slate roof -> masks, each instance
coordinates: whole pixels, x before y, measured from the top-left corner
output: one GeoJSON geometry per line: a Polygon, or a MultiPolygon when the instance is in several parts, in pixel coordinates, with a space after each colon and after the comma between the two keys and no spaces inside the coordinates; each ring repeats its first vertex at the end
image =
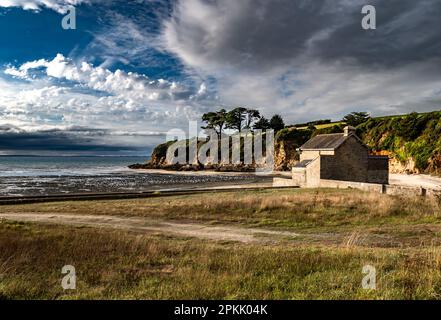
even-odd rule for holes
{"type": "Polygon", "coordinates": [[[293,167],[297,168],[305,168],[314,160],[304,160],[298,163],[293,167]]]}
{"type": "Polygon", "coordinates": [[[351,136],[346,136],[342,133],[337,133],[335,134],[328,134],[318,135],[306,142],[300,149],[303,150],[335,150],[347,140],[351,136]]]}

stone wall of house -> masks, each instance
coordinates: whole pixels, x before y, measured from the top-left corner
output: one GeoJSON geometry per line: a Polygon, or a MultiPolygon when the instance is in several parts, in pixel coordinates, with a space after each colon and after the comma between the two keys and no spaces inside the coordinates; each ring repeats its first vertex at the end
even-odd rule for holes
{"type": "Polygon", "coordinates": [[[352,136],[343,143],[335,152],[335,156],[321,156],[321,166],[320,170],[322,179],[346,181],[363,182],[368,182],[368,149],[356,138],[352,136]]]}
{"type": "Polygon", "coordinates": [[[306,177],[307,187],[311,188],[315,188],[320,186],[320,182],[321,178],[320,174],[321,170],[320,171],[321,165],[321,161],[322,157],[318,157],[307,166],[306,171],[306,177]]]}
{"type": "Polygon", "coordinates": [[[315,151],[305,150],[307,151],[302,151],[300,155],[300,161],[311,160],[313,160],[320,156],[320,151],[315,151]]]}
{"type": "Polygon", "coordinates": [[[306,174],[306,168],[298,168],[294,167],[293,169],[292,167],[292,179],[295,186],[304,187],[308,186],[307,185],[306,174]]]}
{"type": "Polygon", "coordinates": [[[389,158],[386,156],[368,156],[368,173],[367,182],[372,183],[385,184],[389,184],[389,158]]]}

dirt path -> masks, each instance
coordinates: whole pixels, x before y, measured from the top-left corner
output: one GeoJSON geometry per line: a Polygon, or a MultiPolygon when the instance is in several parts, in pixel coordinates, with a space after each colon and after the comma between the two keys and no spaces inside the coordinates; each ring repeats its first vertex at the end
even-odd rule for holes
{"type": "Polygon", "coordinates": [[[422,224],[418,225],[381,226],[368,228],[360,228],[337,230],[333,232],[307,232],[301,233],[263,229],[221,225],[210,225],[194,222],[159,221],[143,217],[131,217],[96,215],[20,213],[0,214],[0,221],[13,221],[71,226],[82,226],[98,228],[107,228],[146,233],[157,233],[172,236],[195,238],[218,241],[228,241],[259,244],[277,244],[283,242],[297,245],[306,244],[346,247],[356,246],[371,247],[415,247],[441,245],[441,225],[422,224]]]}
{"type": "Polygon", "coordinates": [[[80,215],[56,214],[38,214],[12,213],[10,214],[0,214],[0,220],[41,223],[81,226],[122,229],[132,231],[155,232],[179,236],[192,237],[213,240],[234,241],[246,243],[251,243],[255,242],[259,243],[275,241],[284,238],[295,238],[300,235],[296,233],[280,231],[224,226],[212,226],[190,223],[181,223],[152,220],[145,218],[120,217],[114,216],[80,215]]]}

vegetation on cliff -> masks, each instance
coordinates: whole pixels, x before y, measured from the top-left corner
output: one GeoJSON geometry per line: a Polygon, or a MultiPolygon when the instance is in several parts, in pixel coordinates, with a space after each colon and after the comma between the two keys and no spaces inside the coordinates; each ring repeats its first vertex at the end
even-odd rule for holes
{"type": "Polygon", "coordinates": [[[422,114],[412,113],[408,115],[400,116],[377,118],[373,118],[357,127],[364,142],[375,152],[389,152],[391,156],[400,162],[405,163],[413,162],[414,172],[422,172],[439,174],[441,167],[441,112],[432,112],[422,114]]]}
{"type": "MultiPolygon", "coordinates": [[[[358,134],[374,154],[382,154],[391,156],[392,168],[398,172],[420,173],[441,174],[441,111],[425,113],[413,113],[405,115],[371,118],[365,113],[353,113],[345,117],[345,120],[350,120],[353,125],[358,123],[357,130],[358,134]],[[366,120],[360,124],[360,119],[366,120]]],[[[297,155],[294,151],[310,138],[319,134],[339,133],[343,131],[346,122],[331,123],[322,121],[310,122],[307,127],[286,128],[278,133],[276,141],[276,165],[280,168],[289,168],[291,164],[295,162],[297,155]]]]}
{"type": "MultiPolygon", "coordinates": [[[[391,169],[398,172],[421,173],[441,174],[441,111],[425,113],[413,113],[405,115],[372,118],[366,113],[353,113],[343,118],[353,124],[358,124],[357,129],[358,134],[374,154],[390,155],[391,159],[391,169]]],[[[280,130],[280,123],[275,139],[275,170],[290,170],[298,160],[297,149],[312,137],[319,134],[340,133],[347,123],[343,121],[333,123],[328,120],[320,120],[312,122],[290,126],[280,130]]],[[[153,152],[150,163],[144,167],[150,168],[181,169],[175,166],[171,166],[166,163],[166,157],[167,149],[173,141],[157,146],[153,152]]],[[[249,167],[237,166],[223,167],[226,171],[249,171],[249,167]]],[[[259,115],[255,120],[255,127],[260,128],[262,124],[270,124],[267,120],[259,115]]],[[[214,126],[219,119],[214,113],[210,115],[213,123],[207,127],[214,126]]],[[[200,166],[189,166],[185,169],[199,170],[204,168],[200,166]]],[[[210,166],[210,169],[219,169],[221,168],[210,166]]],[[[224,115],[229,113],[220,112],[224,115]]]]}

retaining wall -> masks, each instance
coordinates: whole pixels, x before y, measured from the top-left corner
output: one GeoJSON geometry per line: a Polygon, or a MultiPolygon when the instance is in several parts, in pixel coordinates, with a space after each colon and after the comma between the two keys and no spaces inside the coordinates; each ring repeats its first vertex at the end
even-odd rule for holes
{"type": "Polygon", "coordinates": [[[326,188],[349,189],[357,189],[370,192],[374,192],[391,195],[412,196],[420,196],[439,197],[441,200],[441,190],[429,189],[418,187],[379,184],[365,183],[353,182],[330,180],[326,180],[322,179],[320,182],[320,188],[326,188]]]}

